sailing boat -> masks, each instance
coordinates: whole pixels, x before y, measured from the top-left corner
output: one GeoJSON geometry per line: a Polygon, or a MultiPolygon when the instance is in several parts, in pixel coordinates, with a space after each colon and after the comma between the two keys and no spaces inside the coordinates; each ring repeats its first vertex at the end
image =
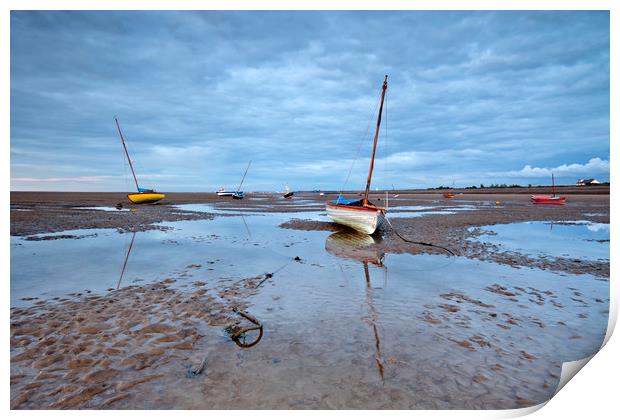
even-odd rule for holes
{"type": "Polygon", "coordinates": [[[153,189],[146,189],[139,187],[136,175],[128,152],[120,126],[116,117],[115,116],[115,120],[118,131],[126,156],[134,179],[138,193],[127,194],[128,199],[135,204],[141,204],[154,203],[164,198],[165,196],[164,194],[155,192],[153,189]]]}
{"type": "Polygon", "coordinates": [[[237,189],[232,195],[233,199],[242,199],[244,198],[244,194],[242,190],[241,192],[241,187],[244,181],[245,177],[246,176],[251,163],[251,161],[250,160],[243,176],[238,188],[237,189]]]}
{"type": "Polygon", "coordinates": [[[283,195],[284,198],[289,198],[293,197],[294,193],[295,192],[290,191],[290,189],[287,184],[285,187],[285,191],[283,195]]]}
{"type": "Polygon", "coordinates": [[[372,153],[364,196],[362,199],[344,199],[340,194],[336,200],[326,202],[326,211],[328,216],[335,222],[352,228],[360,232],[371,235],[380,227],[383,222],[385,217],[386,209],[372,204],[368,199],[372,177],[376,150],[387,84],[387,74],[382,87],[381,100],[374,139],[372,153]]]}
{"type": "Polygon", "coordinates": [[[555,193],[554,176],[552,172],[552,196],[545,195],[547,196],[531,196],[532,203],[537,204],[546,204],[565,205],[566,197],[556,196],[555,193]]]}
{"type": "MultiPolygon", "coordinates": [[[[444,192],[443,195],[444,198],[454,198],[455,196],[456,195],[452,192],[444,192]]],[[[452,190],[454,190],[454,179],[452,185],[452,190]]]]}

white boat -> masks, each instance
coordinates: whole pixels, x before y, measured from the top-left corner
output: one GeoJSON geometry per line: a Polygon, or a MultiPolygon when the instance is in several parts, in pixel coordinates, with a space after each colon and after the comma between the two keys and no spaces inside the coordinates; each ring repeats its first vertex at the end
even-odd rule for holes
{"type": "Polygon", "coordinates": [[[244,197],[244,192],[240,190],[243,183],[246,175],[251,163],[251,161],[250,160],[246,169],[239,186],[237,190],[235,191],[226,191],[223,187],[219,189],[216,193],[218,196],[230,196],[234,199],[243,199],[244,197]]]}
{"type": "Polygon", "coordinates": [[[385,215],[385,209],[373,205],[368,202],[363,206],[363,200],[345,200],[340,198],[326,204],[326,211],[328,216],[336,223],[347,226],[359,232],[371,235],[381,226],[384,221],[385,215]]]}
{"type": "Polygon", "coordinates": [[[381,226],[385,218],[386,209],[373,205],[368,199],[372,177],[376,150],[387,84],[387,74],[382,87],[381,100],[374,139],[373,148],[367,180],[365,192],[362,199],[344,199],[340,194],[336,200],[326,202],[326,211],[328,216],[336,223],[346,226],[363,233],[371,235],[381,226]]]}
{"type": "Polygon", "coordinates": [[[219,196],[232,196],[236,193],[233,191],[227,191],[222,187],[215,193],[219,196]]]}

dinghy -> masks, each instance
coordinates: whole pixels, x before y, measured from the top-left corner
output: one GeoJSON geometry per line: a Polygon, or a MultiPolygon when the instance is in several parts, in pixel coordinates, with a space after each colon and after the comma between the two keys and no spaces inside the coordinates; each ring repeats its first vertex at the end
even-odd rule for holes
{"type": "Polygon", "coordinates": [[[284,198],[292,198],[294,194],[294,192],[290,191],[290,190],[287,184],[285,187],[285,191],[283,195],[284,198]]]}
{"type": "Polygon", "coordinates": [[[166,197],[164,194],[156,192],[152,189],[146,189],[139,186],[135,172],[129,155],[119,123],[115,116],[115,121],[125,154],[135,182],[136,187],[138,192],[134,193],[127,194],[127,198],[134,204],[145,204],[154,203],[166,197]]]}
{"type": "Polygon", "coordinates": [[[243,199],[244,197],[244,193],[245,192],[241,191],[241,187],[247,174],[249,168],[251,163],[251,161],[250,160],[243,176],[239,186],[237,190],[233,193],[232,198],[235,199],[243,199]]]}
{"type": "Polygon", "coordinates": [[[387,84],[387,74],[382,87],[381,99],[373,145],[372,153],[365,191],[362,199],[346,199],[339,195],[337,199],[326,203],[326,209],[327,215],[335,222],[350,227],[359,232],[371,235],[382,225],[385,217],[386,209],[370,203],[368,198],[370,189],[374,164],[376,150],[387,84]]]}
{"type": "Polygon", "coordinates": [[[531,201],[535,204],[543,204],[564,205],[567,198],[560,196],[556,196],[555,193],[554,180],[554,176],[552,173],[552,196],[545,195],[537,196],[531,196],[531,201]]]}

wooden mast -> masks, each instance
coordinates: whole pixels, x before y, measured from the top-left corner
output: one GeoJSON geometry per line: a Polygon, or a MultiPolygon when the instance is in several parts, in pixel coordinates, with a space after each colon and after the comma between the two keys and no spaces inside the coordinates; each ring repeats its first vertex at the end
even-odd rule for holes
{"type": "Polygon", "coordinates": [[[555,192],[554,179],[554,175],[552,172],[552,192],[554,198],[555,196],[555,192]]]}
{"type": "Polygon", "coordinates": [[[380,126],[381,122],[382,112],[387,85],[387,80],[388,76],[386,74],[382,89],[381,101],[380,105],[377,122],[375,135],[374,138],[372,155],[370,163],[369,170],[365,192],[363,202],[365,206],[368,202],[368,197],[370,189],[371,182],[375,156],[378,138],[380,126]]]}
{"type": "Polygon", "coordinates": [[[115,116],[115,120],[117,127],[122,143],[131,171],[137,188],[138,192],[140,191],[136,175],[127,149],[124,140],[117,118],[115,116]]]}
{"type": "Polygon", "coordinates": [[[250,160],[243,176],[239,186],[236,192],[239,192],[240,190],[246,175],[251,163],[251,160],[250,160]]]}

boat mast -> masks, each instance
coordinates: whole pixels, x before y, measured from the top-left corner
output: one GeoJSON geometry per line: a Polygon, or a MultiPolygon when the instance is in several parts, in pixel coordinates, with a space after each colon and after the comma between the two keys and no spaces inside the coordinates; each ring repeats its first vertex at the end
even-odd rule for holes
{"type": "Polygon", "coordinates": [[[239,186],[236,192],[239,192],[244,181],[246,175],[251,163],[251,160],[250,160],[243,176],[239,186]]]}
{"type": "Polygon", "coordinates": [[[554,179],[554,175],[552,172],[552,193],[555,198],[555,194],[554,179]]]}
{"type": "Polygon", "coordinates": [[[372,155],[370,163],[369,170],[365,192],[363,202],[364,205],[368,203],[368,197],[370,189],[371,182],[375,156],[378,138],[381,120],[385,94],[387,87],[387,80],[388,76],[386,74],[382,89],[381,101],[380,105],[377,122],[375,135],[374,138],[372,155]]]}
{"type": "Polygon", "coordinates": [[[127,159],[136,185],[138,191],[140,190],[139,187],[136,175],[130,158],[124,140],[117,118],[115,116],[115,120],[116,124],[121,140],[127,159]]]}

